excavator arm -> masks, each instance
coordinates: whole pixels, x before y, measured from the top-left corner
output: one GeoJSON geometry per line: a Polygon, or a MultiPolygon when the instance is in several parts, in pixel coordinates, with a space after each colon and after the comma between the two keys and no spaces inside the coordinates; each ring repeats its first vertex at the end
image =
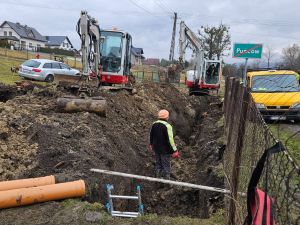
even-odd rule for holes
{"type": "Polygon", "coordinates": [[[181,21],[180,26],[180,31],[179,48],[179,52],[180,58],[179,56],[179,61],[183,64],[185,60],[185,53],[186,49],[188,46],[194,51],[196,55],[195,59],[196,59],[195,69],[194,76],[194,80],[196,81],[200,79],[202,75],[204,59],[204,53],[202,49],[202,45],[201,42],[194,32],[192,32],[188,26],[183,22],[185,21],[181,21]]]}
{"type": "Polygon", "coordinates": [[[211,89],[219,89],[219,84],[221,68],[221,60],[210,60],[204,58],[204,53],[203,46],[200,39],[197,36],[182,20],[180,26],[179,52],[179,60],[181,64],[184,64],[185,58],[185,52],[187,47],[191,48],[195,54],[195,65],[194,69],[187,72],[187,84],[190,90],[190,94],[197,93],[203,93],[207,94],[211,89]]]}
{"type": "Polygon", "coordinates": [[[179,48],[180,60],[184,61],[185,55],[185,51],[186,47],[190,44],[192,49],[195,51],[200,52],[201,52],[202,47],[201,43],[199,39],[189,28],[184,22],[185,21],[181,21],[180,26],[180,31],[179,48]]]}
{"type": "Polygon", "coordinates": [[[83,68],[82,75],[85,76],[89,76],[91,72],[95,74],[97,78],[99,83],[100,83],[100,75],[99,71],[100,59],[100,36],[101,38],[99,25],[96,19],[90,16],[86,11],[82,11],[81,14],[79,21],[78,19],[77,28],[77,32],[81,39],[82,66],[83,68]]]}
{"type": "Polygon", "coordinates": [[[81,76],[74,88],[78,89],[79,97],[72,97],[68,96],[62,97],[57,99],[57,104],[60,111],[69,113],[76,112],[90,112],[95,113],[101,116],[106,116],[106,100],[101,97],[92,97],[92,89],[90,85],[91,74],[95,74],[97,78],[97,87],[99,88],[101,83],[101,79],[99,70],[100,62],[100,29],[98,23],[95,19],[88,15],[86,11],[82,11],[79,19],[77,25],[77,31],[81,39],[81,51],[82,55],[81,59],[82,63],[82,71],[81,76]],[[82,77],[85,78],[83,83],[79,83],[82,77]]]}

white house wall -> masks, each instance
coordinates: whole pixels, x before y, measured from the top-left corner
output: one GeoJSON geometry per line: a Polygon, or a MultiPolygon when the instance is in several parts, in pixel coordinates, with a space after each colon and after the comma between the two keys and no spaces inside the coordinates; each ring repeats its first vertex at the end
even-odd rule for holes
{"type": "Polygon", "coordinates": [[[69,50],[73,50],[73,48],[72,48],[70,43],[68,42],[67,37],[62,43],[59,47],[58,45],[52,46],[54,45],[48,46],[48,47],[52,49],[59,48],[60,49],[69,50]],[[66,44],[68,44],[68,47],[66,47],[66,44]]]}
{"type": "Polygon", "coordinates": [[[45,42],[42,42],[34,40],[21,38],[20,41],[24,41],[25,42],[27,47],[30,48],[27,50],[34,50],[38,47],[45,47],[45,42]],[[31,48],[29,47],[31,42],[31,45],[32,43],[33,48],[31,48]]]}
{"type": "Polygon", "coordinates": [[[72,50],[71,45],[67,39],[67,37],[60,46],[59,48],[61,49],[68,50],[72,50]]]}
{"type": "Polygon", "coordinates": [[[134,65],[142,65],[142,62],[141,57],[137,56],[136,56],[133,54],[131,54],[131,64],[134,65]]]}
{"type": "Polygon", "coordinates": [[[19,39],[20,39],[20,37],[9,25],[5,23],[1,29],[0,27],[0,36],[4,36],[4,31],[7,31],[7,36],[11,36],[9,34],[9,32],[12,32],[12,36],[14,36],[19,39]]]}
{"type": "Polygon", "coordinates": [[[4,31],[7,31],[7,36],[11,36],[9,34],[9,32],[12,32],[12,36],[15,36],[18,40],[19,38],[19,42],[13,42],[16,48],[22,47],[22,40],[24,43],[23,49],[27,49],[29,50],[36,51],[39,44],[39,47],[45,47],[45,42],[43,42],[35,40],[28,39],[22,38],[7,24],[3,24],[5,25],[1,28],[0,29],[0,36],[4,36],[4,31]],[[30,43],[32,44],[32,47],[29,47],[30,43]]]}

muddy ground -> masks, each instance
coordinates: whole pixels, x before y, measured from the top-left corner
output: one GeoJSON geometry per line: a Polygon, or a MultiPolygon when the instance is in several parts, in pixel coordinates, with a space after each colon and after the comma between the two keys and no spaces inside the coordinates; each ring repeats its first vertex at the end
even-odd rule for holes
{"type": "MultiPolygon", "coordinates": [[[[14,87],[7,87],[0,92],[0,176],[1,180],[43,176],[52,174],[56,176],[57,182],[85,179],[87,186],[87,193],[84,200],[106,204],[105,184],[109,183],[115,186],[114,194],[133,195],[136,184],[142,184],[142,197],[146,213],[156,213],[160,215],[198,217],[205,218],[222,206],[222,195],[214,193],[135,180],[92,173],[90,168],[98,168],[149,176],[154,176],[154,154],[148,149],[149,139],[149,131],[159,109],[165,108],[171,112],[170,121],[173,125],[175,133],[175,141],[181,153],[181,159],[172,160],[172,179],[187,182],[218,187],[223,187],[223,178],[220,172],[224,147],[222,143],[221,102],[217,96],[188,97],[170,84],[138,84],[133,93],[124,90],[116,92],[105,91],[100,93],[108,102],[107,117],[101,117],[95,114],[86,112],[70,114],[59,112],[56,103],[56,98],[68,94],[67,90],[58,87],[42,88],[28,88],[24,91],[19,91],[14,87]]],[[[5,224],[25,208],[21,209],[5,210],[0,211],[0,224],[5,224]]],[[[116,203],[117,209],[123,210],[133,208],[132,204],[125,201],[116,203]]],[[[57,204],[44,203],[48,208],[57,204]]],[[[59,224],[69,224],[64,221],[59,224]]],[[[50,208],[47,213],[51,214],[50,208]]]]}

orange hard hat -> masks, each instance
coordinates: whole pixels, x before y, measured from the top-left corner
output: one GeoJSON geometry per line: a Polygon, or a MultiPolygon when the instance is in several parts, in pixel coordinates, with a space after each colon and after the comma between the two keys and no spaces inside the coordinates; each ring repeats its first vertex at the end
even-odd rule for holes
{"type": "Polygon", "coordinates": [[[158,118],[161,119],[165,119],[169,118],[169,112],[167,110],[163,109],[164,110],[160,110],[158,113],[158,118]]]}

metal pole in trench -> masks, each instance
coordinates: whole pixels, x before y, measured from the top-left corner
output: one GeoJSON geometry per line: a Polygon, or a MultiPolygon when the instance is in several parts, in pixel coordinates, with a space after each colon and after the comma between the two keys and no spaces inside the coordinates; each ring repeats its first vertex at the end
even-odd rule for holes
{"type": "MultiPolygon", "coordinates": [[[[167,184],[179,186],[192,188],[197,189],[210,191],[222,193],[226,194],[230,194],[231,193],[230,190],[213,187],[195,184],[187,183],[188,182],[183,182],[168,180],[157,178],[144,176],[132,174],[125,173],[113,171],[97,169],[92,168],[94,169],[90,169],[90,171],[98,173],[106,174],[110,175],[119,176],[123,177],[132,178],[154,182],[166,183],[167,184]]],[[[247,195],[244,193],[239,193],[241,192],[237,193],[241,196],[245,197],[247,195]]]]}

